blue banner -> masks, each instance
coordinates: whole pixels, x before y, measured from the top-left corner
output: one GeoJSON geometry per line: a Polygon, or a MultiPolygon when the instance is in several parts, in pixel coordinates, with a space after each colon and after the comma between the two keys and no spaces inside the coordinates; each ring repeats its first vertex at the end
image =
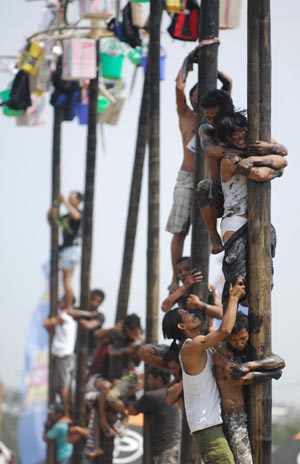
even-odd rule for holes
{"type": "Polygon", "coordinates": [[[43,322],[48,317],[49,311],[49,294],[48,271],[45,265],[44,270],[46,280],[45,291],[34,312],[27,331],[25,341],[25,365],[24,382],[22,396],[22,402],[18,427],[18,446],[22,464],[35,464],[45,460],[46,454],[46,445],[43,438],[44,423],[46,419],[48,388],[48,347],[49,339],[47,331],[43,327],[43,322]]]}

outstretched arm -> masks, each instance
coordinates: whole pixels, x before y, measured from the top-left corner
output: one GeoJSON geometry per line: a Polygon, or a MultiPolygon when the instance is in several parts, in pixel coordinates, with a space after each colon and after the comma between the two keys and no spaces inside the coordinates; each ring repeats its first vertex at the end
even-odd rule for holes
{"type": "Polygon", "coordinates": [[[167,393],[165,399],[166,404],[170,406],[174,404],[181,399],[181,398],[183,391],[183,386],[182,379],[181,381],[170,384],[170,385],[167,390],[167,393]]]}
{"type": "Polygon", "coordinates": [[[285,156],[289,153],[288,152],[287,148],[283,145],[274,141],[270,142],[261,141],[257,141],[256,143],[248,145],[249,152],[252,153],[261,155],[274,154],[285,156]]]}
{"type": "Polygon", "coordinates": [[[279,355],[273,354],[265,358],[258,360],[249,361],[245,363],[235,366],[232,371],[232,376],[233,381],[238,379],[249,372],[256,371],[271,371],[285,368],[285,361],[279,355]]]}
{"type": "Polygon", "coordinates": [[[261,383],[268,380],[274,379],[278,380],[282,375],[282,371],[281,369],[277,369],[275,370],[262,372],[260,371],[256,371],[250,372],[239,379],[238,382],[241,385],[250,385],[254,384],[261,383]]]}
{"type": "Polygon", "coordinates": [[[256,156],[250,156],[249,158],[241,160],[236,166],[236,171],[241,174],[253,180],[261,182],[271,180],[282,175],[282,170],[287,166],[287,162],[285,158],[279,155],[271,154],[272,155],[256,156]]]}
{"type": "Polygon", "coordinates": [[[230,95],[231,95],[232,89],[232,84],[233,82],[232,77],[223,71],[218,70],[217,78],[219,79],[222,84],[223,84],[221,89],[225,91],[230,95]]]}

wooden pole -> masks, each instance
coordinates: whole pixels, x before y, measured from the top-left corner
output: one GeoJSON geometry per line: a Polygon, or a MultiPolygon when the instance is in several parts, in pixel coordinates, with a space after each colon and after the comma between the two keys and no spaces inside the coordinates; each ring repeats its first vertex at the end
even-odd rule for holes
{"type": "MultiPolygon", "coordinates": [[[[53,131],[52,152],[52,181],[51,204],[52,206],[57,199],[60,192],[60,169],[61,147],[61,128],[63,116],[63,110],[54,107],[53,131]]],[[[58,292],[58,262],[59,240],[59,229],[57,224],[52,220],[51,225],[50,252],[50,283],[49,306],[49,317],[55,317],[57,312],[58,292]]],[[[49,353],[48,376],[48,404],[54,401],[55,397],[54,384],[53,386],[54,374],[54,360],[51,351],[51,347],[54,333],[49,332],[49,353]]],[[[47,444],[47,464],[54,464],[55,460],[55,447],[53,442],[47,444]]]]}
{"type": "MultiPolygon", "coordinates": [[[[193,286],[192,293],[198,295],[203,301],[207,301],[208,295],[209,258],[210,254],[210,241],[208,231],[204,219],[200,213],[198,203],[194,194],[193,205],[193,221],[191,246],[192,268],[196,268],[202,271],[203,277],[203,281],[193,286]]],[[[198,100],[197,123],[196,132],[198,128],[205,120],[203,110],[200,104],[202,97],[208,92],[216,88],[217,80],[217,66],[218,44],[214,43],[203,47],[199,50],[198,66],[198,100]]],[[[199,30],[199,42],[212,39],[218,37],[219,19],[219,0],[202,0],[199,30]]],[[[184,416],[182,422],[181,448],[180,459],[181,464],[191,463],[195,463],[199,462],[199,454],[195,445],[190,438],[188,425],[184,416]]],[[[199,137],[197,135],[196,140],[195,171],[195,179],[194,184],[196,188],[199,181],[209,177],[207,162],[200,145],[199,137]]],[[[200,313],[202,322],[202,331],[206,333],[207,327],[207,318],[200,313]]]]}
{"type": "MultiPolygon", "coordinates": [[[[248,180],[249,270],[249,303],[250,343],[250,359],[262,359],[271,353],[271,234],[270,217],[271,189],[270,181],[261,183],[248,180]]],[[[258,0],[254,2],[250,0],[248,4],[248,99],[249,133],[250,140],[255,141],[260,139],[270,141],[271,91],[271,58],[270,35],[270,0],[258,0]]],[[[251,386],[248,408],[249,430],[254,464],[271,464],[271,411],[272,403],[271,380],[260,384],[251,386]]]]}
{"type": "MultiPolygon", "coordinates": [[[[195,194],[194,196],[193,209],[193,221],[191,250],[192,262],[192,267],[201,270],[203,275],[203,281],[193,287],[193,293],[198,294],[202,300],[207,301],[208,293],[209,258],[210,254],[210,243],[208,231],[204,219],[200,213],[195,194]]],[[[200,104],[201,98],[208,92],[216,88],[217,78],[217,66],[218,44],[214,43],[202,47],[199,53],[198,70],[198,96],[197,129],[205,120],[202,108],[200,104]]],[[[201,5],[200,30],[199,38],[200,44],[205,40],[210,40],[218,37],[219,17],[219,0],[202,0],[201,5]]],[[[199,142],[199,137],[197,136],[195,163],[195,187],[201,179],[202,180],[209,177],[207,162],[199,142]]]]}
{"type": "MultiPolygon", "coordinates": [[[[146,343],[153,342],[157,342],[158,334],[159,281],[159,209],[160,145],[160,39],[160,29],[162,9],[162,0],[151,1],[150,10],[149,39],[148,61],[147,65],[148,69],[149,83],[149,163],[148,186],[148,237],[147,260],[147,302],[146,325],[146,343]]],[[[144,433],[144,449],[143,464],[151,464],[152,460],[150,449],[150,437],[148,420],[145,420],[144,433]]]]}
{"type": "MultiPolygon", "coordinates": [[[[97,74],[95,79],[90,80],[89,93],[89,119],[88,124],[87,147],[86,165],[85,186],[84,205],[82,225],[82,237],[83,235],[81,266],[81,285],[80,308],[88,308],[90,287],[91,262],[92,252],[93,224],[94,186],[95,174],[96,154],[97,105],[98,95],[99,44],[99,41],[96,41],[97,69],[97,74]]],[[[83,427],[85,414],[84,403],[84,394],[85,378],[88,356],[88,335],[87,331],[78,326],[77,345],[76,391],[73,415],[74,423],[83,427]]],[[[73,464],[80,464],[84,445],[84,440],[82,440],[74,446],[73,459],[73,464]]]]}
{"type": "Polygon", "coordinates": [[[145,154],[148,137],[149,111],[149,88],[148,83],[149,81],[146,75],[144,83],[138,126],[138,131],[136,143],[135,154],[128,209],[124,248],[121,275],[118,298],[116,316],[116,322],[123,319],[127,313],[130,290],[133,258],[135,243],[138,215],[144,164],[145,154]]]}

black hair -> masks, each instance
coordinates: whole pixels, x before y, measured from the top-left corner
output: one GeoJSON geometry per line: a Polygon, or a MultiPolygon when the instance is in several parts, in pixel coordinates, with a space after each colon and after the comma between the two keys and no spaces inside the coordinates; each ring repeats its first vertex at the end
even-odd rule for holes
{"type": "Polygon", "coordinates": [[[126,316],[123,321],[123,331],[125,334],[125,330],[128,329],[141,328],[141,324],[139,316],[135,314],[131,314],[126,316]]]}
{"type": "Polygon", "coordinates": [[[171,345],[168,350],[163,357],[163,359],[166,364],[173,361],[179,363],[179,356],[178,358],[180,347],[179,349],[179,345],[175,342],[177,341],[173,341],[171,345]]]}
{"type": "Polygon", "coordinates": [[[236,333],[245,328],[249,333],[249,328],[248,317],[247,315],[240,311],[238,311],[236,316],[236,320],[233,328],[231,334],[236,334],[236,333]]]}
{"type": "Polygon", "coordinates": [[[246,110],[237,111],[230,115],[224,117],[218,120],[216,127],[216,133],[220,141],[228,145],[228,137],[232,137],[233,134],[238,130],[247,129],[248,121],[246,115],[246,110]]]}
{"type": "Polygon", "coordinates": [[[162,326],[163,334],[164,338],[176,340],[183,340],[185,337],[183,331],[179,329],[177,325],[182,322],[182,317],[178,310],[181,308],[174,308],[176,309],[169,310],[165,315],[162,322],[162,326]]]}
{"type": "Polygon", "coordinates": [[[183,257],[178,258],[176,262],[176,265],[180,264],[182,262],[187,260],[191,260],[191,258],[187,256],[183,256],[183,257]]]}
{"type": "Polygon", "coordinates": [[[61,416],[64,416],[65,414],[65,408],[63,404],[59,402],[55,401],[51,403],[50,403],[48,407],[48,411],[49,413],[53,413],[57,414],[61,416]]]}
{"type": "Polygon", "coordinates": [[[220,117],[224,117],[225,115],[232,114],[235,110],[231,96],[225,91],[220,89],[216,89],[209,92],[201,99],[201,105],[204,109],[215,107],[219,107],[219,111],[215,118],[220,119],[220,117]]]}
{"type": "Polygon", "coordinates": [[[102,290],[98,289],[92,289],[90,295],[92,299],[94,296],[98,296],[100,297],[102,302],[103,302],[105,298],[105,294],[102,290]]]}
{"type": "Polygon", "coordinates": [[[77,191],[73,191],[71,192],[75,194],[77,198],[80,202],[83,201],[83,194],[81,192],[77,191]]]}
{"type": "Polygon", "coordinates": [[[193,94],[197,88],[198,86],[197,82],[190,90],[189,93],[189,98],[191,99],[193,94]]]}
{"type": "Polygon", "coordinates": [[[159,368],[152,366],[150,366],[147,371],[147,374],[151,374],[155,379],[159,377],[162,379],[163,385],[167,385],[170,381],[170,374],[167,370],[159,368]]]}

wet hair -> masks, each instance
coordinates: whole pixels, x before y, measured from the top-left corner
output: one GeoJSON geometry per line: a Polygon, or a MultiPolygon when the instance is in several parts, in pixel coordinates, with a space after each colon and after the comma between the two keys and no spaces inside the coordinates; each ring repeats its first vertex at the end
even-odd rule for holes
{"type": "Polygon", "coordinates": [[[232,99],[226,91],[218,89],[208,92],[201,100],[201,105],[204,109],[215,107],[219,107],[219,111],[215,118],[217,120],[218,120],[228,114],[232,114],[235,110],[232,99]]]}
{"type": "Polygon", "coordinates": [[[147,374],[151,374],[156,380],[159,376],[162,379],[163,385],[167,385],[170,381],[170,374],[167,370],[159,368],[152,366],[150,366],[147,371],[147,374]]]}
{"type": "Polygon", "coordinates": [[[236,320],[233,328],[231,334],[236,334],[236,333],[245,328],[249,333],[249,328],[248,317],[247,315],[240,311],[238,311],[236,316],[236,320]]]}
{"type": "Polygon", "coordinates": [[[187,256],[183,256],[183,257],[178,258],[176,262],[176,266],[177,265],[184,261],[189,260],[190,262],[191,258],[187,256]]]}
{"type": "Polygon", "coordinates": [[[72,191],[72,194],[73,192],[76,196],[76,197],[80,202],[83,201],[83,194],[81,192],[77,191],[72,191]]]}
{"type": "Polygon", "coordinates": [[[92,289],[90,295],[92,299],[94,296],[98,296],[100,297],[102,302],[103,302],[105,298],[105,294],[102,290],[98,289],[92,289]]]}
{"type": "Polygon", "coordinates": [[[168,350],[163,357],[163,359],[166,364],[173,361],[179,363],[179,357],[178,359],[179,351],[180,349],[178,343],[177,345],[176,341],[173,341],[168,350]]]}
{"type": "Polygon", "coordinates": [[[128,329],[141,328],[141,324],[139,316],[135,314],[131,314],[126,316],[123,321],[123,331],[125,334],[125,330],[128,329]]]}
{"type": "Polygon", "coordinates": [[[162,322],[162,326],[163,334],[164,338],[176,340],[182,340],[186,337],[185,336],[182,330],[179,329],[177,325],[182,322],[182,317],[178,310],[181,308],[175,308],[173,309],[168,311],[165,315],[162,322]]]}
{"type": "Polygon", "coordinates": [[[230,115],[224,117],[217,122],[216,129],[216,133],[221,142],[228,144],[228,137],[232,137],[235,132],[242,129],[247,129],[248,121],[246,115],[246,110],[237,111],[230,115]]]}

